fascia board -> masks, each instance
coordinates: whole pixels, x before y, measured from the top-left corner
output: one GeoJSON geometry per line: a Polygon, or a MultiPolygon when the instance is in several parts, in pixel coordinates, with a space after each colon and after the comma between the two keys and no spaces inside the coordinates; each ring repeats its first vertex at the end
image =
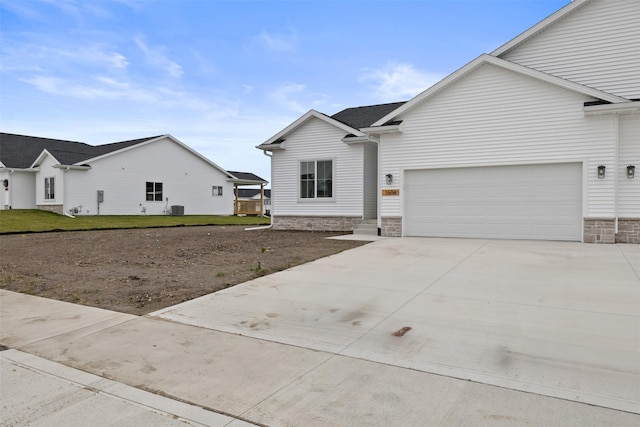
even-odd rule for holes
{"type": "Polygon", "coordinates": [[[348,145],[353,144],[369,143],[373,143],[375,144],[379,143],[379,139],[371,135],[364,135],[366,136],[346,137],[342,138],[342,142],[348,145]]]}
{"type": "Polygon", "coordinates": [[[52,166],[55,168],[63,169],[68,170],[79,170],[86,171],[92,169],[91,166],[70,165],[66,165],[59,164],[52,166]]]}
{"type": "Polygon", "coordinates": [[[510,50],[516,47],[537,34],[567,15],[586,4],[592,0],[574,0],[559,10],[550,15],[546,18],[493,51],[490,55],[499,56],[504,54],[510,50]]]}
{"type": "Polygon", "coordinates": [[[317,118],[342,130],[347,133],[351,133],[357,136],[365,136],[362,132],[317,111],[312,109],[296,120],[288,126],[258,146],[256,147],[261,148],[287,136],[287,135],[301,126],[311,118],[317,118]]]}
{"type": "Polygon", "coordinates": [[[619,114],[623,115],[640,114],[640,102],[629,102],[625,104],[607,104],[601,105],[587,106],[583,107],[583,111],[586,116],[602,115],[609,114],[619,114]]]}
{"type": "Polygon", "coordinates": [[[373,127],[380,126],[398,117],[426,99],[463,77],[481,65],[486,64],[490,64],[558,86],[570,90],[599,99],[605,100],[614,103],[626,103],[630,100],[557,77],[486,54],[483,54],[415,97],[405,104],[373,124],[367,131],[373,127]]]}

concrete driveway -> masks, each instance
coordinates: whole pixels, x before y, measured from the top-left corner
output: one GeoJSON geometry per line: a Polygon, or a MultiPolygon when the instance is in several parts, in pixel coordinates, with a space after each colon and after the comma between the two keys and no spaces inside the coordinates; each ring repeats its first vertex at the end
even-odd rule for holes
{"type": "Polygon", "coordinates": [[[359,359],[626,411],[640,413],[640,245],[589,245],[580,243],[451,239],[404,238],[383,240],[153,313],[147,316],[359,359]]]}

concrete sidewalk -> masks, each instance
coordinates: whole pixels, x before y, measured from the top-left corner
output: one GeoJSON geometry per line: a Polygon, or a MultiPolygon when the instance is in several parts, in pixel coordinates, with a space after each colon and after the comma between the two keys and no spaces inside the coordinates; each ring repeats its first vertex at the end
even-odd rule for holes
{"type": "Polygon", "coordinates": [[[2,424],[11,425],[86,425],[139,425],[138,420],[149,420],[155,425],[171,425],[172,419],[196,425],[231,426],[261,425],[316,426],[356,425],[361,426],[501,426],[636,426],[640,418],[635,414],[427,373],[337,354],[257,339],[149,317],[138,317],[1,290],[0,295],[0,343],[13,348],[2,352],[2,424]],[[53,402],[41,412],[43,397],[40,390],[47,390],[45,402],[53,402]],[[58,418],[42,418],[47,409],[58,418]],[[16,411],[8,410],[14,405],[20,408],[16,411]]]}

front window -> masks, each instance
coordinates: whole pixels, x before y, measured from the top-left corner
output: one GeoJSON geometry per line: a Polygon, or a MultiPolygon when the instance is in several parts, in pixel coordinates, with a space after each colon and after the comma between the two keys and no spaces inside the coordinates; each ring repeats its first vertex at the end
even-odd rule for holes
{"type": "Polygon", "coordinates": [[[55,198],[55,178],[53,177],[46,177],[44,183],[44,196],[45,200],[54,200],[55,198]]]}
{"type": "Polygon", "coordinates": [[[146,182],[146,201],[163,201],[163,184],[159,182],[146,182]]]}
{"type": "Polygon", "coordinates": [[[300,197],[304,199],[315,198],[333,198],[333,162],[330,160],[322,161],[305,161],[300,163],[300,197]]]}

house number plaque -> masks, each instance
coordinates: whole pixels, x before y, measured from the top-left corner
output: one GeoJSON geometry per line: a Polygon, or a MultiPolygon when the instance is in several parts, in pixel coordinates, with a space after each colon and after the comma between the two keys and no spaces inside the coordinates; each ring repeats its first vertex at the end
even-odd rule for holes
{"type": "Polygon", "coordinates": [[[399,196],[400,192],[400,190],[398,189],[383,189],[382,192],[382,196],[399,196]]]}

